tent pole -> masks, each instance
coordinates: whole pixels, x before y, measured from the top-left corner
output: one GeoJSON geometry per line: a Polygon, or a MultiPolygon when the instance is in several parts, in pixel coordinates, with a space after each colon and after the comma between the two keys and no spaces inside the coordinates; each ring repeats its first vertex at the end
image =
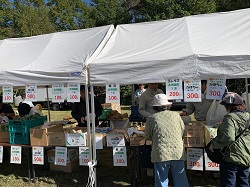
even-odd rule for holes
{"type": "Polygon", "coordinates": [[[47,99],[48,113],[48,117],[49,123],[51,121],[50,108],[49,100],[48,87],[50,86],[46,85],[46,91],[47,99]]]}
{"type": "Polygon", "coordinates": [[[132,85],[132,90],[131,94],[132,100],[132,105],[135,105],[135,101],[134,94],[135,90],[134,89],[135,87],[133,83],[132,85]]]}
{"type": "Polygon", "coordinates": [[[248,92],[249,94],[248,85],[248,78],[245,78],[246,92],[246,108],[248,112],[249,110],[249,95],[248,92]]]}

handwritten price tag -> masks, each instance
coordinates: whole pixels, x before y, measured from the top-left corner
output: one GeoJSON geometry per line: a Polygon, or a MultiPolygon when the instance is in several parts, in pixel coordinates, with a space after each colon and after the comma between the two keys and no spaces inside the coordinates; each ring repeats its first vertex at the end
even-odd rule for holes
{"type": "Polygon", "coordinates": [[[199,80],[185,80],[184,85],[184,101],[187,102],[201,102],[201,81],[199,80]]]}
{"type": "Polygon", "coordinates": [[[21,155],[22,147],[20,146],[11,146],[11,156],[10,163],[21,164],[21,155]]]}
{"type": "Polygon", "coordinates": [[[182,79],[168,79],[166,82],[166,95],[168,95],[171,100],[178,99],[183,99],[182,81],[182,79]]]}
{"type": "Polygon", "coordinates": [[[79,165],[86,166],[88,166],[89,158],[89,148],[87,147],[79,147],[79,165]]]}
{"type": "Polygon", "coordinates": [[[126,147],[113,147],[113,160],[114,166],[127,166],[127,158],[126,151],[126,147]]]}
{"type": "Polygon", "coordinates": [[[55,165],[59,165],[66,166],[67,162],[67,148],[65,147],[56,147],[55,152],[55,165]]]}
{"type": "Polygon", "coordinates": [[[187,148],[187,169],[196,170],[201,170],[202,172],[203,168],[203,149],[193,148],[187,148]]]}
{"type": "Polygon", "coordinates": [[[64,87],[61,83],[61,85],[52,85],[52,101],[53,103],[60,102],[64,102],[64,87]]]}
{"type": "Polygon", "coordinates": [[[4,86],[2,87],[3,93],[3,103],[12,103],[13,101],[13,86],[4,86]]]}
{"type": "Polygon", "coordinates": [[[68,84],[67,100],[69,102],[79,102],[80,100],[80,84],[68,84]]]}
{"type": "Polygon", "coordinates": [[[37,101],[37,85],[26,85],[26,100],[29,101],[37,101]]]}
{"type": "Polygon", "coordinates": [[[106,103],[120,103],[120,85],[118,84],[106,84],[106,103]]]}
{"type": "Polygon", "coordinates": [[[212,162],[208,157],[206,152],[204,152],[205,162],[205,170],[210,171],[219,171],[219,164],[212,162]]]}
{"type": "Polygon", "coordinates": [[[32,147],[32,158],[33,156],[32,163],[34,164],[43,165],[44,163],[44,151],[43,147],[32,147]]]}
{"type": "Polygon", "coordinates": [[[209,78],[207,82],[207,93],[209,94],[206,94],[206,98],[209,99],[214,99],[219,100],[221,99],[223,95],[225,90],[225,87],[226,79],[222,77],[220,78],[209,78]]]}

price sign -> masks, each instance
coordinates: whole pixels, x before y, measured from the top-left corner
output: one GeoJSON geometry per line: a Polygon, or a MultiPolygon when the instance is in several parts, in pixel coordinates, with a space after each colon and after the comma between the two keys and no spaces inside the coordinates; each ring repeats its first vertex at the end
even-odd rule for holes
{"type": "Polygon", "coordinates": [[[178,99],[183,99],[182,81],[182,79],[168,79],[166,82],[166,94],[171,100],[178,99]]]}
{"type": "Polygon", "coordinates": [[[201,81],[199,80],[185,80],[184,83],[184,101],[187,102],[201,102],[201,81]]]}
{"type": "Polygon", "coordinates": [[[208,157],[206,152],[204,150],[205,164],[205,170],[210,171],[219,171],[219,164],[212,162],[208,157]]]}
{"type": "Polygon", "coordinates": [[[32,163],[34,164],[43,165],[44,163],[44,151],[43,147],[32,147],[32,158],[33,156],[32,163]]]}
{"type": "Polygon", "coordinates": [[[55,152],[55,165],[59,165],[66,166],[67,162],[67,148],[65,147],[56,147],[55,152]]]}
{"type": "Polygon", "coordinates": [[[89,158],[90,158],[89,153],[89,147],[79,147],[79,165],[86,166],[88,166],[89,158]]]}
{"type": "Polygon", "coordinates": [[[3,97],[2,95],[3,99],[3,103],[12,103],[13,101],[13,86],[4,86],[2,87],[3,93],[3,97]]]}
{"type": "Polygon", "coordinates": [[[203,171],[203,149],[193,148],[187,148],[187,169],[195,170],[199,170],[203,171]]]}
{"type": "Polygon", "coordinates": [[[29,101],[37,101],[37,85],[26,85],[26,100],[29,101]]]}
{"type": "Polygon", "coordinates": [[[3,159],[3,146],[0,146],[0,163],[2,163],[3,159]]]}
{"type": "Polygon", "coordinates": [[[69,82],[68,86],[67,95],[67,102],[80,102],[80,84],[70,84],[69,82]]]}
{"type": "Polygon", "coordinates": [[[21,164],[21,153],[22,147],[20,146],[11,146],[11,156],[10,163],[21,164]]]}
{"type": "Polygon", "coordinates": [[[224,78],[209,78],[207,82],[206,97],[208,99],[222,100],[221,99],[225,91],[225,85],[226,79],[224,78]]]}
{"type": "Polygon", "coordinates": [[[64,102],[64,87],[61,83],[61,85],[52,85],[52,102],[55,103],[60,102],[64,102]]]}
{"type": "Polygon", "coordinates": [[[106,103],[120,103],[120,85],[118,84],[106,84],[106,103]]]}
{"type": "Polygon", "coordinates": [[[113,147],[113,160],[114,166],[127,166],[127,160],[126,147],[113,147]]]}

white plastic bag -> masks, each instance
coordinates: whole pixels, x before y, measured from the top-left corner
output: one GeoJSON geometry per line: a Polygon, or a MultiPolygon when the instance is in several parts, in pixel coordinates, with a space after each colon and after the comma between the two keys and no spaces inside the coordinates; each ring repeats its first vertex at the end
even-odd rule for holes
{"type": "Polygon", "coordinates": [[[212,126],[217,123],[222,121],[224,117],[225,114],[227,114],[227,112],[224,106],[219,103],[222,101],[214,100],[213,101],[208,111],[206,116],[206,120],[207,126],[212,126]]]}

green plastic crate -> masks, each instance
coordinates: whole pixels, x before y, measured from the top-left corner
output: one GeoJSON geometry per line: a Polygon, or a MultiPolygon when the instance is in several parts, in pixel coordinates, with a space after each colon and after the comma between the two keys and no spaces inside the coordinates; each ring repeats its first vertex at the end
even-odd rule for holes
{"type": "Polygon", "coordinates": [[[21,119],[9,120],[8,125],[8,129],[10,133],[28,133],[29,135],[29,129],[40,125],[44,124],[45,121],[47,121],[47,116],[40,116],[42,117],[31,119],[25,119],[27,120],[21,119]]]}
{"type": "Polygon", "coordinates": [[[11,133],[10,131],[9,135],[10,139],[10,144],[30,144],[30,134],[28,133],[11,133]]]}

